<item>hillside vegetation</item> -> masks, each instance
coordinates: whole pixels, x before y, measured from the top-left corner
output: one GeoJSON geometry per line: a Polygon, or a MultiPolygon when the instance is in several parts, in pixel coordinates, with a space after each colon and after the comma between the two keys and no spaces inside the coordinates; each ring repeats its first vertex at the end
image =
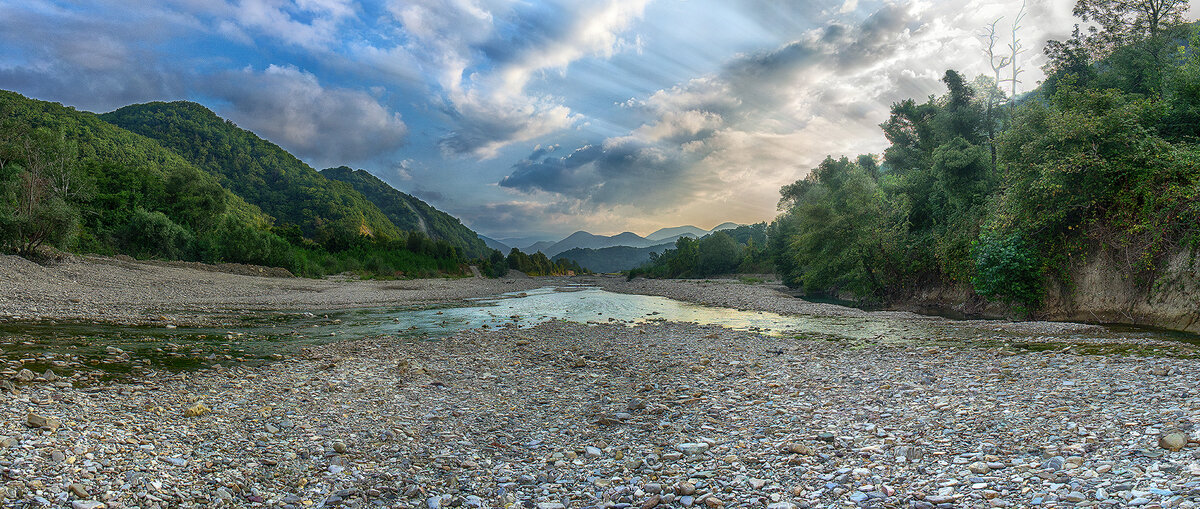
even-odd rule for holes
{"type": "Polygon", "coordinates": [[[422,231],[407,231],[397,226],[374,203],[348,183],[328,179],[282,149],[222,119],[198,104],[182,102],[134,105],[101,116],[7,92],[0,92],[0,231],[0,249],[33,257],[45,245],[82,253],[126,254],[139,258],[259,264],[286,268],[297,274],[313,276],[349,271],[372,277],[402,277],[466,274],[469,257],[490,274],[506,270],[501,253],[481,250],[457,221],[421,203],[423,212],[434,221],[433,233],[443,227],[458,228],[444,238],[431,238],[422,231]]]}
{"type": "Polygon", "coordinates": [[[393,188],[375,176],[363,170],[353,170],[344,166],[321,170],[320,174],[326,178],[348,184],[380,209],[391,223],[402,230],[422,233],[435,240],[442,240],[462,249],[465,256],[472,258],[487,258],[492,251],[476,233],[466,227],[457,219],[428,205],[423,201],[393,188]]]}
{"type": "Polygon", "coordinates": [[[798,288],[865,300],[899,302],[934,288],[958,288],[971,295],[1010,305],[1020,314],[1039,310],[1053,287],[1073,291],[1072,273],[1101,254],[1147,297],[1160,289],[1162,270],[1180,252],[1191,252],[1190,280],[1196,281],[1194,256],[1200,240],[1200,32],[1195,25],[1163,25],[1152,31],[1141,25],[1107,27],[1125,33],[1076,33],[1072,40],[1049,43],[1046,83],[1022,97],[1006,98],[988,77],[969,82],[956,71],[945,72],[946,94],[923,101],[907,100],[894,104],[882,130],[891,144],[881,156],[828,158],[803,179],[781,189],[781,214],[770,228],[771,255],[785,283],[798,288]]]}
{"type": "Polygon", "coordinates": [[[618,272],[633,269],[648,263],[653,255],[662,253],[676,244],[670,243],[665,243],[659,245],[641,248],[629,246],[614,246],[597,249],[587,248],[575,248],[565,251],[553,256],[552,260],[560,260],[565,259],[574,261],[581,266],[593,271],[604,273],[618,272]]]}

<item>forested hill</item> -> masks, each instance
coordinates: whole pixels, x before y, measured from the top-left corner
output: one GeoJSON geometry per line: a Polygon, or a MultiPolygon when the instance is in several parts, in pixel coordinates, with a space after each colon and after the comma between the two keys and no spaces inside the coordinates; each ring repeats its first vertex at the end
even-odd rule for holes
{"type": "MultiPolygon", "coordinates": [[[[286,268],[294,274],[312,276],[350,272],[366,277],[423,277],[470,274],[470,264],[493,276],[508,270],[502,253],[477,250],[469,238],[454,238],[462,246],[398,228],[378,207],[347,183],[326,178],[285,151],[191,103],[159,103],[131,106],[102,116],[0,90],[0,250],[37,258],[47,255],[46,246],[73,252],[214,263],[235,262],[286,268]]],[[[447,216],[438,216],[434,222],[457,223],[447,216]]]]}
{"type": "Polygon", "coordinates": [[[400,230],[373,204],[348,184],[328,179],[287,151],[221,118],[203,106],[190,102],[154,102],[124,107],[100,116],[105,121],[155,140],[204,170],[219,176],[226,187],[274,217],[283,226],[295,224],[305,236],[322,243],[339,242],[338,236],[359,233],[382,240],[395,240],[401,237],[400,230]]]}
{"type": "Polygon", "coordinates": [[[465,226],[456,218],[431,206],[419,199],[398,190],[366,171],[342,167],[322,169],[320,174],[332,180],[347,183],[378,207],[394,225],[403,230],[410,231],[419,231],[436,240],[443,240],[462,249],[466,256],[474,258],[487,258],[492,251],[476,233],[465,226]]]}
{"type": "Polygon", "coordinates": [[[219,180],[152,140],[104,122],[94,114],[52,103],[30,99],[14,92],[0,91],[0,246],[27,253],[47,245],[73,246],[76,250],[106,254],[126,253],[142,257],[195,258],[202,249],[214,258],[265,264],[272,263],[266,256],[246,252],[247,246],[270,245],[269,217],[220,185],[219,180]]]}

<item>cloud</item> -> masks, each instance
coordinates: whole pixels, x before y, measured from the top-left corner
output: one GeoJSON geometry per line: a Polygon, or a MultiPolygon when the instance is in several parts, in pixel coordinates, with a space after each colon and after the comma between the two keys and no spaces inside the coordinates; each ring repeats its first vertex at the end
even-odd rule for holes
{"type": "Polygon", "coordinates": [[[0,88],[18,90],[38,98],[46,98],[92,110],[110,110],[130,103],[158,99],[174,99],[184,95],[186,78],[176,69],[159,61],[152,51],[134,41],[158,42],[166,39],[174,28],[188,28],[188,19],[150,4],[144,9],[136,9],[121,20],[94,14],[86,8],[70,9],[36,2],[21,9],[15,4],[0,3],[0,44],[6,49],[0,56],[0,88]]]}
{"type": "MultiPolygon", "coordinates": [[[[515,163],[499,186],[530,195],[571,200],[588,213],[615,211],[628,204],[641,208],[634,214],[654,213],[660,223],[676,216],[686,221],[760,220],[773,214],[779,187],[802,177],[826,156],[878,152],[887,145],[877,125],[886,119],[892,102],[944,93],[940,79],[945,69],[958,68],[973,74],[985,69],[973,32],[993,14],[980,6],[968,12],[947,12],[929,3],[885,3],[856,24],[835,19],[769,51],[747,53],[726,61],[719,70],[623,103],[627,108],[651,118],[627,134],[584,145],[561,157],[528,157],[515,163]]],[[[636,214],[624,221],[638,221],[636,214]]]]}
{"type": "Polygon", "coordinates": [[[205,93],[220,99],[229,105],[222,113],[237,123],[303,157],[312,159],[318,166],[359,162],[390,153],[404,144],[408,129],[399,114],[391,111],[368,93],[351,89],[323,87],[315,75],[291,66],[272,65],[262,72],[247,69],[225,72],[209,78],[202,85],[205,93]]]}
{"type": "Polygon", "coordinates": [[[296,46],[309,49],[322,49],[339,42],[339,28],[347,21],[356,17],[356,8],[352,0],[236,0],[232,3],[218,3],[206,9],[216,15],[218,29],[234,39],[248,38],[244,31],[257,32],[296,46]]]}
{"type": "Polygon", "coordinates": [[[388,3],[388,11],[408,41],[403,45],[406,57],[421,65],[432,78],[431,89],[442,96],[442,109],[454,126],[438,143],[444,155],[467,156],[483,159],[495,157],[501,148],[570,128],[582,119],[557,97],[527,91],[530,81],[547,71],[564,72],[573,62],[590,57],[606,58],[634,44],[620,36],[643,13],[647,0],[608,0],[601,2],[556,2],[529,4],[510,1],[432,0],[407,0],[388,3]]]}

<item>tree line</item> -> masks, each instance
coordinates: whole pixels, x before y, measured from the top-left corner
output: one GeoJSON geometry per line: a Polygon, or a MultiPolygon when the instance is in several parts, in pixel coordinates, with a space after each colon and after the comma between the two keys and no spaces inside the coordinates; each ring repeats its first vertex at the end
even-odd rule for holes
{"type": "Polygon", "coordinates": [[[1181,23],[1187,1],[1080,0],[1074,10],[1082,23],[1068,40],[1047,42],[1046,80],[1036,89],[1019,95],[1021,43],[1017,35],[1025,7],[1015,16],[1008,51],[1001,51],[996,20],[982,33],[992,74],[970,80],[953,69],[943,73],[944,95],[898,101],[880,126],[890,145],[882,154],[828,157],[803,178],[780,189],[779,215],[752,244],[715,234],[700,240],[684,239],[645,266],[629,272],[630,277],[700,277],[721,273],[775,270],[787,285],[807,291],[863,301],[886,302],[908,298],[925,289],[959,287],[990,300],[1011,303],[1018,312],[1036,310],[1052,281],[1070,285],[1069,271],[1100,249],[1120,253],[1121,270],[1149,290],[1157,272],[1170,254],[1200,248],[1200,26],[1181,23]]]}
{"type": "Polygon", "coordinates": [[[770,227],[771,257],[786,284],[815,292],[837,293],[865,300],[894,300],[933,286],[963,286],[984,297],[1031,310],[1039,306],[1051,279],[1069,283],[1068,271],[1098,249],[1120,251],[1125,271],[1148,288],[1165,257],[1182,249],[1197,249],[1200,231],[1200,28],[1180,23],[1187,2],[1081,0],[1074,11],[1090,28],[1076,29],[1071,39],[1047,43],[1046,81],[1035,91],[1015,97],[1000,92],[995,77],[966,78],[952,69],[942,77],[947,93],[921,102],[910,99],[894,104],[881,129],[891,144],[881,155],[827,158],[805,178],[781,189],[780,215],[770,227]]]}

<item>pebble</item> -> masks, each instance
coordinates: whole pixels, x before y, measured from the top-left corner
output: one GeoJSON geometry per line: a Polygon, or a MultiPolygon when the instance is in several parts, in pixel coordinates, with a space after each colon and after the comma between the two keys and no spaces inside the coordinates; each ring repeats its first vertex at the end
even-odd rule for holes
{"type": "Polygon", "coordinates": [[[183,413],[184,417],[197,417],[205,415],[212,411],[211,409],[202,402],[198,402],[193,405],[185,409],[183,413]]]}
{"type": "Polygon", "coordinates": [[[977,461],[971,464],[967,467],[972,473],[977,474],[988,474],[991,470],[987,463],[981,461],[977,461]]]}
{"type": "Polygon", "coordinates": [[[69,485],[69,491],[77,497],[84,499],[90,497],[86,489],[82,484],[77,483],[73,483],[69,485]]]}
{"type": "Polygon", "coordinates": [[[31,428],[45,429],[52,432],[57,430],[61,425],[61,423],[57,418],[46,417],[30,412],[26,418],[26,425],[31,428]]]}
{"type": "MultiPolygon", "coordinates": [[[[1043,331],[1012,338],[988,325],[898,318],[891,324],[914,335],[914,342],[830,341],[804,334],[777,336],[670,323],[580,325],[558,321],[529,327],[462,332],[438,342],[397,335],[309,346],[293,359],[256,367],[225,362],[222,370],[160,371],[118,383],[80,382],[71,371],[60,371],[69,387],[32,382],[0,409],[10,425],[0,466],[11,474],[0,505],[85,502],[69,482],[115,507],[254,506],[285,507],[366,507],[379,500],[394,506],[483,507],[754,507],[776,509],[819,507],[1019,507],[1074,504],[1186,507],[1199,488],[1200,459],[1154,447],[1159,437],[1200,421],[1200,377],[1185,358],[1085,354],[1064,351],[1063,338],[1043,331]],[[25,428],[29,409],[70,422],[52,434],[25,428]],[[204,419],[187,419],[178,410],[201,400],[214,403],[204,419]],[[922,346],[921,337],[934,333],[956,338],[957,347],[922,346]],[[418,359],[427,377],[397,370],[401,359],[418,359]],[[1155,362],[1169,366],[1171,377],[1154,377],[1142,368],[1155,362]],[[1017,348],[1026,341],[1059,344],[1045,352],[1017,348]],[[599,415],[615,419],[597,427],[599,415]]],[[[20,367],[10,363],[5,377],[11,380],[20,367]]],[[[735,290],[713,298],[744,298],[735,290]]],[[[1049,323],[1030,330],[1059,330],[1049,323]]]]}
{"type": "Polygon", "coordinates": [[[1159,439],[1158,443],[1159,447],[1172,451],[1178,451],[1184,448],[1188,442],[1188,438],[1185,434],[1178,432],[1163,434],[1159,439]]]}

